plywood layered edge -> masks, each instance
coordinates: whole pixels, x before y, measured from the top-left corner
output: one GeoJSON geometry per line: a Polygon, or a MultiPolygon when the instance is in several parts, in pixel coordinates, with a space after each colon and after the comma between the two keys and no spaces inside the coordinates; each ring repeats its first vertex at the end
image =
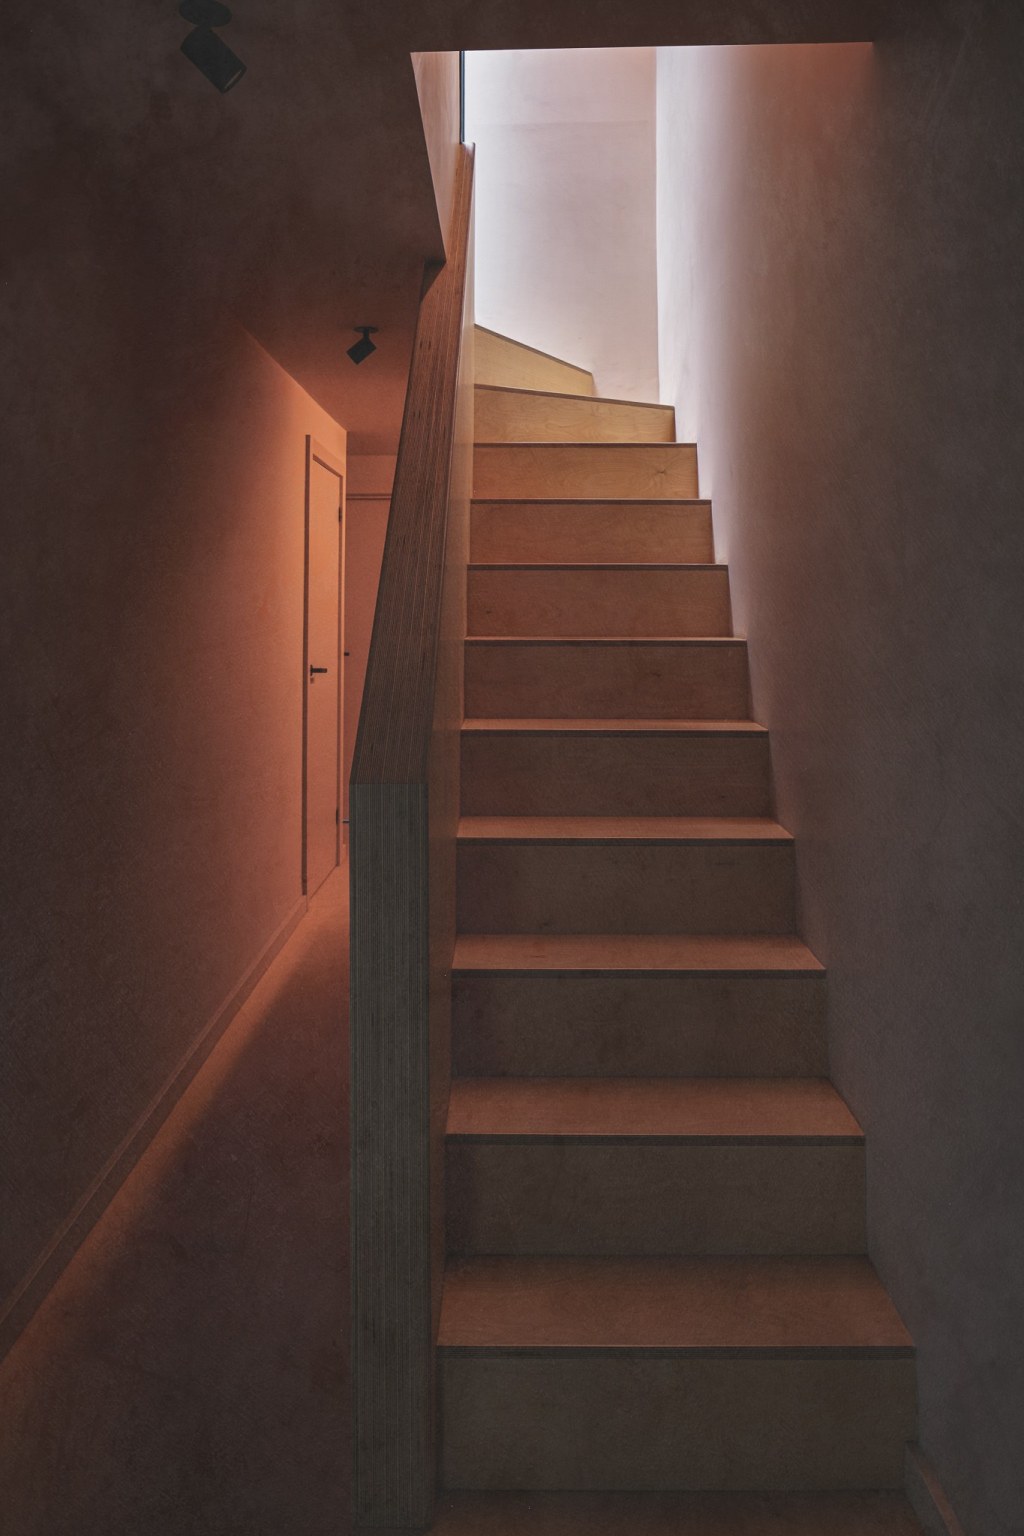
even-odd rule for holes
{"type": "Polygon", "coordinates": [[[443,1277],[443,1141],[450,1063],[451,964],[454,946],[454,886],[469,507],[472,466],[472,151],[463,148],[458,161],[447,263],[438,274],[427,272],[415,340],[350,788],[353,1515],[359,1526],[426,1526],[432,1514],[435,1478],[434,1345],[443,1277]]]}

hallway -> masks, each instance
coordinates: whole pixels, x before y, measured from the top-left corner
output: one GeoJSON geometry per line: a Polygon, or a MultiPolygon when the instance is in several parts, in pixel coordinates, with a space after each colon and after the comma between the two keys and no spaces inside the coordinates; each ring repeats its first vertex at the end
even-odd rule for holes
{"type": "MultiPolygon", "coordinates": [[[[9,1536],[342,1536],[349,1531],[346,1021],[337,1003],[346,996],[348,892],[344,866],[327,884],[158,1137],[0,1369],[0,1533],[9,1536]]],[[[600,1536],[629,1536],[641,1518],[652,1536],[674,1536],[692,1520],[704,1536],[761,1536],[766,1527],[783,1536],[837,1536],[911,1536],[917,1530],[899,1496],[561,1495],[458,1495],[441,1500],[437,1536],[517,1536],[527,1527],[539,1536],[569,1536],[583,1525],[600,1536]]]]}
{"type": "Polygon", "coordinates": [[[329,880],[113,1203],[0,1368],[0,1531],[6,1536],[283,1536],[338,1536],[348,1525],[347,1256],[347,867],[329,880]]]}

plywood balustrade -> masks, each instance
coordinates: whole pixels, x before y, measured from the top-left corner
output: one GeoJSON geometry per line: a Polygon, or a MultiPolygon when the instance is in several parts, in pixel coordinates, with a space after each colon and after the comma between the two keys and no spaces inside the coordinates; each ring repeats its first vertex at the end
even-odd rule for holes
{"type": "Polygon", "coordinates": [[[472,155],[459,149],[447,264],[424,293],[418,323],[350,788],[352,1141],[354,1516],[364,1526],[423,1526],[430,1520],[434,1488],[434,1354],[443,1267],[442,1149],[450,1070],[450,1019],[466,569],[472,454],[472,296],[469,259],[472,206],[472,155]]]}

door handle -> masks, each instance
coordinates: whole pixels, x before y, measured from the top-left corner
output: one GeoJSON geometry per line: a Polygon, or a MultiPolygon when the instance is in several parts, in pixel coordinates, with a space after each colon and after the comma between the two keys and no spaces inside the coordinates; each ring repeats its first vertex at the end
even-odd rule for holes
{"type": "Polygon", "coordinates": [[[318,667],[310,664],[309,669],[310,681],[316,675],[328,673],[328,667],[318,667]]]}

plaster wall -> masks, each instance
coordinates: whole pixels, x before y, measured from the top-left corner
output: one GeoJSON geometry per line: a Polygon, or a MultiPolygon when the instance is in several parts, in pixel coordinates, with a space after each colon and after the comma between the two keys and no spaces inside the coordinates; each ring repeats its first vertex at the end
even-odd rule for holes
{"type": "Polygon", "coordinates": [[[466,138],[476,144],[477,323],[594,371],[599,393],[620,398],[657,399],[657,332],[655,218],[654,49],[587,48],[468,53],[466,63],[466,138]]]}
{"type": "Polygon", "coordinates": [[[750,635],[754,714],[771,727],[778,817],[796,834],[804,936],[829,967],[831,1072],[867,1131],[870,1251],[919,1347],[920,1438],[969,1536],[1016,1536],[1024,1527],[1019,1439],[1024,1417],[1022,1138],[1024,956],[1024,813],[1021,607],[1024,582],[1021,247],[1024,156],[1018,121],[1024,54],[1024,13],[1012,3],[949,4],[894,10],[876,46],[658,50],[658,251],[663,398],[676,404],[680,436],[697,438],[702,493],[713,495],[718,556],[730,560],[737,632],[750,635]]]}
{"type": "Polygon", "coordinates": [[[5,291],[5,557],[0,574],[0,780],[4,784],[0,1130],[0,1303],[7,1298],[261,951],[300,908],[305,434],[311,433],[343,459],[347,435],[239,325],[208,304],[130,191],[95,179],[63,180],[59,199],[17,212],[9,230],[23,257],[5,291]]]}

